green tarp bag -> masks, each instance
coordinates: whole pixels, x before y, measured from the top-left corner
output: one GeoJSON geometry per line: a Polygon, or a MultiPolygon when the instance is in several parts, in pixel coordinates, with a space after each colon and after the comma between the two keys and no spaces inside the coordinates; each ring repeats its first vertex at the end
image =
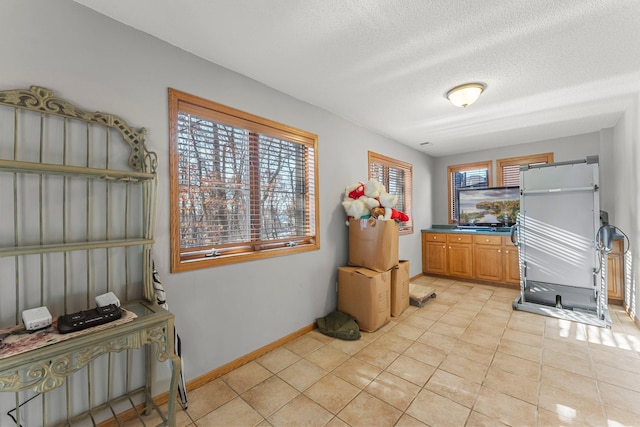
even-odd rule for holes
{"type": "Polygon", "coordinates": [[[358,340],[361,336],[358,325],[356,322],[355,318],[345,313],[339,311],[335,311],[324,317],[316,319],[316,321],[319,331],[328,336],[329,336],[345,340],[358,340]]]}

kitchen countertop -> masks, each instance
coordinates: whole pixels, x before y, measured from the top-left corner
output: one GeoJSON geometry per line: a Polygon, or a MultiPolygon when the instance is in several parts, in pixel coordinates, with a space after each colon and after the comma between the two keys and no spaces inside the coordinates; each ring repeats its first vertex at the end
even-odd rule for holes
{"type": "MultiPolygon", "coordinates": [[[[498,227],[494,228],[488,227],[479,227],[475,228],[463,227],[459,228],[455,225],[434,225],[430,228],[421,229],[421,232],[440,233],[454,233],[469,234],[490,235],[511,236],[511,227],[498,227]]],[[[622,234],[614,233],[613,236],[614,240],[625,238],[622,234]]]]}
{"type": "Polygon", "coordinates": [[[454,225],[433,225],[431,228],[421,229],[421,232],[453,233],[472,234],[480,234],[493,235],[510,236],[511,232],[510,227],[479,227],[475,228],[471,227],[463,227],[459,228],[454,225]]]}

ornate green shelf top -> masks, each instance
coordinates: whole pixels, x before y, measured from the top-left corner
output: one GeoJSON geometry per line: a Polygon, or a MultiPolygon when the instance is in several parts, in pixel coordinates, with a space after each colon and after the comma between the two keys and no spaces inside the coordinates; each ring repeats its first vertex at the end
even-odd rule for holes
{"type": "Polygon", "coordinates": [[[118,116],[100,112],[91,112],[84,110],[65,100],[55,96],[53,90],[33,85],[28,89],[19,89],[0,91],[0,105],[50,114],[72,119],[80,120],[116,129],[120,132],[123,138],[131,147],[129,162],[130,167],[136,170],[143,171],[155,172],[157,165],[157,157],[155,153],[147,152],[144,144],[146,128],[134,128],[128,125],[126,121],[118,116]]]}

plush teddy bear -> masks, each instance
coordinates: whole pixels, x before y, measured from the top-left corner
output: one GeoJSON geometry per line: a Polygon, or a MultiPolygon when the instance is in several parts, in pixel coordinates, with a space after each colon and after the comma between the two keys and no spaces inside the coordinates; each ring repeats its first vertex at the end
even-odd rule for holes
{"type": "Polygon", "coordinates": [[[369,209],[361,200],[357,199],[351,199],[347,197],[343,199],[342,205],[346,212],[348,216],[347,221],[348,226],[348,218],[354,218],[358,219],[364,216],[369,215],[369,209]]]}
{"type": "Polygon", "coordinates": [[[342,204],[348,217],[347,220],[347,225],[349,217],[358,219],[369,215],[372,208],[379,207],[380,205],[379,201],[365,195],[365,184],[362,182],[358,182],[346,187],[342,204]]]}
{"type": "Polygon", "coordinates": [[[345,198],[357,199],[361,198],[360,197],[365,195],[365,185],[363,182],[359,182],[351,186],[346,187],[345,190],[345,198]]]}
{"type": "Polygon", "coordinates": [[[376,207],[376,208],[371,209],[371,217],[377,219],[384,219],[385,213],[385,208],[380,207],[376,207]]]}
{"type": "Polygon", "coordinates": [[[382,220],[395,220],[403,222],[408,221],[409,217],[402,212],[398,211],[392,208],[398,203],[398,196],[389,194],[384,186],[374,179],[370,179],[367,183],[359,182],[345,188],[344,198],[342,204],[347,214],[347,226],[349,217],[357,219],[370,216],[382,220]]]}
{"type": "Polygon", "coordinates": [[[378,199],[372,198],[366,196],[362,196],[358,199],[361,200],[370,210],[374,208],[380,207],[380,203],[378,199]]]}
{"type": "Polygon", "coordinates": [[[390,194],[385,191],[386,192],[384,192],[380,194],[378,199],[380,204],[380,206],[387,208],[392,208],[396,206],[398,201],[398,197],[399,196],[390,194]]]}
{"type": "Polygon", "coordinates": [[[375,179],[370,179],[364,186],[364,193],[367,197],[374,198],[374,199],[379,197],[381,193],[386,192],[386,188],[375,179]]]}

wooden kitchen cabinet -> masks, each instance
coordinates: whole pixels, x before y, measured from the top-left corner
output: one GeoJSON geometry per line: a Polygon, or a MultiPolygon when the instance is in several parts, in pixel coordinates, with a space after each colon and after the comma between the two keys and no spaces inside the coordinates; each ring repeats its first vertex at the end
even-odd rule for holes
{"type": "Polygon", "coordinates": [[[474,253],[473,251],[475,270],[475,279],[485,280],[499,282],[503,281],[503,261],[502,240],[501,236],[481,235],[473,235],[474,245],[474,253]]]}
{"type": "Polygon", "coordinates": [[[446,275],[448,270],[447,267],[447,257],[446,234],[442,233],[423,233],[422,238],[422,269],[424,273],[446,275]]]}
{"type": "Polygon", "coordinates": [[[458,234],[447,234],[447,263],[448,275],[467,278],[473,278],[473,236],[470,235],[457,233],[458,234]]]}
{"type": "Polygon", "coordinates": [[[612,252],[608,256],[607,264],[608,268],[607,273],[608,299],[609,303],[618,304],[622,304],[624,300],[624,260],[623,256],[624,246],[624,239],[615,239],[612,252]]]}
{"type": "Polygon", "coordinates": [[[473,271],[472,236],[463,234],[435,233],[427,233],[422,234],[423,262],[423,273],[430,274],[445,275],[449,276],[471,278],[473,277],[473,271]]]}
{"type": "MultiPolygon", "coordinates": [[[[428,274],[465,278],[505,285],[517,288],[520,284],[519,252],[518,247],[511,242],[510,236],[487,234],[466,234],[462,232],[449,233],[441,232],[422,232],[422,272],[428,274]]],[[[624,239],[615,239],[613,250],[608,258],[608,299],[611,304],[622,304],[624,300],[624,239]]]]}
{"type": "Polygon", "coordinates": [[[517,247],[512,243],[510,237],[503,236],[502,239],[503,265],[503,282],[509,284],[519,287],[520,285],[519,251],[517,247]]]}
{"type": "Polygon", "coordinates": [[[518,248],[514,246],[508,236],[487,234],[467,234],[460,232],[451,233],[423,232],[422,236],[423,262],[423,270],[424,274],[430,274],[470,279],[508,285],[513,288],[519,286],[519,271],[518,248]]]}

